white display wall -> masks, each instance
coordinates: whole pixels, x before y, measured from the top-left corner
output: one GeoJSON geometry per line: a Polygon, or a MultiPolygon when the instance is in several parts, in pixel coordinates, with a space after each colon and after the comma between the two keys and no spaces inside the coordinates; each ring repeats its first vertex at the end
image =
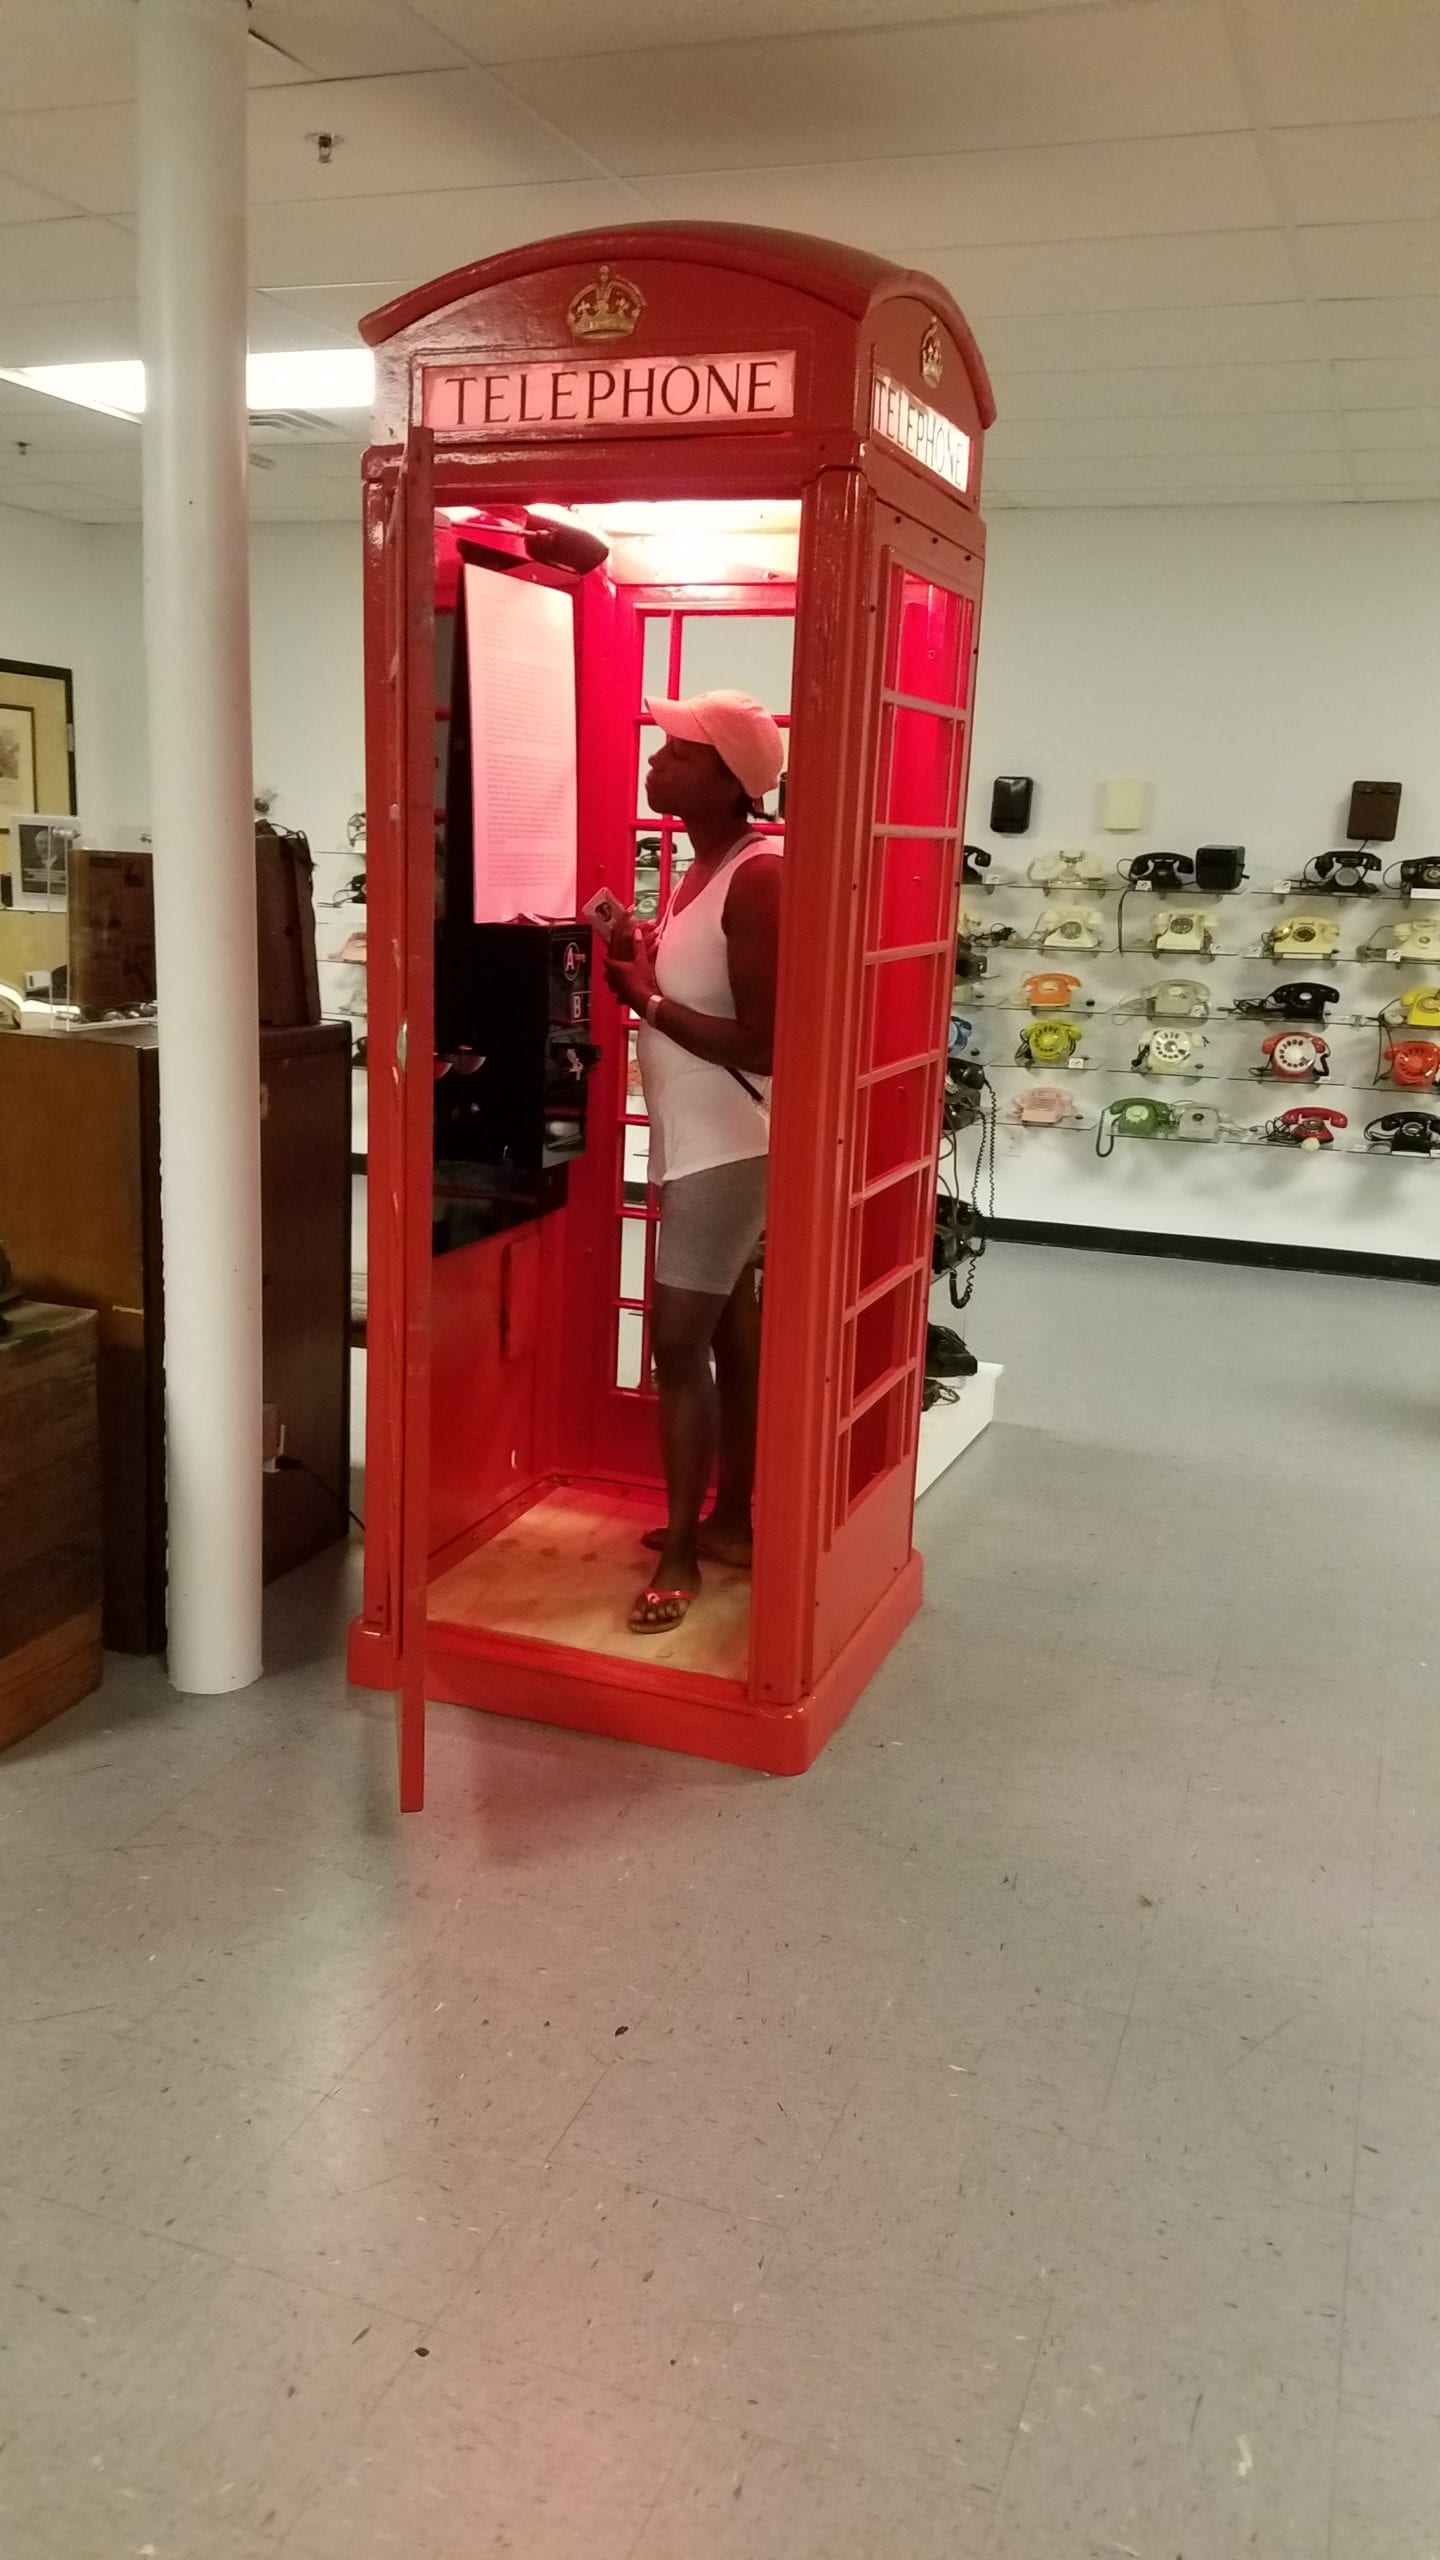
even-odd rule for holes
{"type": "MultiPolygon", "coordinates": [[[[1340,842],[1350,781],[1359,776],[1399,779],[1405,788],[1393,858],[1440,849],[1440,505],[1004,511],[993,520],[968,834],[1015,871],[1053,847],[1089,845],[1116,859],[1136,848],[1243,842],[1253,883],[1296,871],[1308,856],[1340,842]],[[1098,787],[1111,775],[1143,775],[1154,785],[1153,820],[1138,837],[1106,836],[1098,826],[1098,787]],[[991,777],[998,772],[1033,773],[1038,788],[1030,833],[1006,844],[986,829],[991,777]]],[[[1315,1158],[1270,1150],[1120,1140],[1106,1163],[1084,1135],[1017,1130],[1001,1135],[999,1210],[1004,1217],[1429,1258],[1440,1256],[1440,1164],[1315,1158]]],[[[340,845],[363,778],[359,526],[266,525],[252,538],[256,782],[276,788],[275,817],[305,830],[318,851],[340,845]]],[[[144,824],[148,811],[138,528],[88,527],[0,509],[0,654],[74,666],[81,806],[99,827],[144,824]]],[[[1401,985],[1440,975],[1440,965],[1342,970],[1258,961],[1214,964],[1215,995],[1316,975],[1342,988],[1341,1012],[1374,1010],[1401,985]]],[[[1092,1111],[1110,1094],[1144,1089],[1128,1067],[1143,1025],[1095,1022],[1086,1039],[1111,1068],[1075,1078],[1075,1099],[1092,1111]]],[[[1403,1102],[1395,1093],[1339,1089],[1374,1063],[1374,1034],[1336,1029],[1336,1079],[1317,1095],[1362,1121],[1403,1102]]],[[[1109,960],[1078,970],[1106,1005],[1159,977],[1208,974],[1185,961],[1109,960]]],[[[1210,1100],[1251,1122],[1307,1093],[1245,1084],[1184,1087],[1168,1097],[1210,1100]]],[[[1023,1015],[974,1016],[1005,1095],[1023,1082],[1011,1059],[1023,1015]]],[[[1207,1067],[1242,1070],[1259,1052],[1262,1026],[1214,1023],[1207,1067]]],[[[1225,944],[1255,942],[1276,912],[1258,897],[1215,901],[1225,944]]],[[[979,913],[1032,924],[1044,901],[1031,889],[975,903],[979,913]]],[[[996,955],[987,985],[1002,992],[1058,956],[996,955]]],[[[1340,906],[1346,953],[1371,927],[1363,907],[1340,906]]],[[[341,936],[344,918],[321,917],[322,950],[341,936]]],[[[1126,934],[1144,924],[1148,899],[1127,905],[1126,934]]],[[[1114,893],[1101,902],[1113,940],[1114,893]]]]}
{"type": "MultiPolygon", "coordinates": [[[[1252,886],[1297,873],[1310,855],[1342,844],[1350,783],[1362,775],[1403,782],[1399,833],[1385,860],[1440,850],[1440,507],[1396,506],[1003,513],[992,525],[968,832],[1008,872],[1059,846],[1091,847],[1113,864],[1135,849],[1244,843],[1252,886]],[[1153,817],[1139,835],[1102,832],[1098,794],[1106,777],[1134,775],[1153,783],[1153,817]],[[990,781],[997,772],[1033,774],[1036,798],[1029,834],[1006,841],[988,832],[990,781]]],[[[1123,1139],[1102,1162],[1088,1132],[1017,1130],[1000,1135],[998,1205],[1002,1217],[1429,1258],[1440,1254],[1440,1161],[1318,1158],[1270,1148],[1123,1139]]],[[[1072,969],[1099,1010],[1162,978],[1195,976],[1218,1004],[1289,978],[1317,978],[1340,989],[1331,1083],[1314,1089],[1249,1082],[1267,1025],[1212,1019],[1204,1065],[1235,1083],[1147,1083],[1130,1068],[1146,1023],[1096,1018],[1085,1027],[1093,1069],[1067,1086],[1088,1118],[1113,1094],[1213,1103],[1244,1124],[1312,1099],[1349,1113],[1347,1137],[1411,1097],[1373,1088],[1375,1031],[1339,1027],[1352,1010],[1370,1016],[1403,985],[1440,979],[1440,963],[1363,967],[1306,961],[1098,957],[994,953],[985,990],[1003,997],[1032,969],[1072,969]]],[[[958,991],[1002,1097],[1064,1075],[1009,1066],[1025,1015],[971,1006],[958,991]]],[[[1208,899],[1191,890],[1185,900],[1214,910],[1221,950],[1251,947],[1284,910],[1259,896],[1208,899]]],[[[1336,915],[1345,955],[1376,930],[1370,902],[1304,898],[1294,908],[1336,915]]],[[[971,900],[974,918],[1033,925],[1046,899],[1031,887],[971,900]]],[[[1125,939],[1141,942],[1157,901],[1138,893],[1126,902],[1125,939]]],[[[1115,944],[1114,890],[1094,904],[1115,944]]]]}

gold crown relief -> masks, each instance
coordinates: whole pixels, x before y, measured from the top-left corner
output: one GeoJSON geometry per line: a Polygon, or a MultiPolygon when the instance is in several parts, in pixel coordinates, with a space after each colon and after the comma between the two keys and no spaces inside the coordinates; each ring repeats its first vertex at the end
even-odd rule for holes
{"type": "Polygon", "coordinates": [[[609,267],[601,265],[598,280],[581,288],[570,302],[567,313],[568,326],[575,337],[586,340],[613,341],[631,335],[645,308],[644,296],[636,285],[613,274],[609,267]]]}
{"type": "Polygon", "coordinates": [[[938,322],[932,318],[923,334],[920,351],[920,365],[922,377],[928,387],[937,388],[942,378],[944,363],[944,346],[938,322]]]}

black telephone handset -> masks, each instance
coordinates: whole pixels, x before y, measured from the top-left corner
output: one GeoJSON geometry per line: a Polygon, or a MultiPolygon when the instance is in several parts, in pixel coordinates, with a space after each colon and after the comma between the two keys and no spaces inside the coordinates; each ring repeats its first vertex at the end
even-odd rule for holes
{"type": "Polygon", "coordinates": [[[1440,1150],[1440,1115],[1415,1111],[1398,1111],[1381,1116],[1367,1125],[1364,1133],[1367,1144],[1394,1153],[1406,1153],[1429,1156],[1440,1150]]]}
{"type": "Polygon", "coordinates": [[[1381,888],[1382,857],[1364,850],[1336,849],[1317,854],[1305,867],[1304,885],[1342,896],[1373,895],[1381,888]]]}
{"type": "Polygon", "coordinates": [[[1234,1010],[1238,1015],[1258,1019],[1273,1018],[1287,1021],[1323,1024],[1326,1018],[1326,1007],[1339,1002],[1339,990],[1316,981],[1283,982],[1260,997],[1235,999],[1234,1010]]]}
{"type": "Polygon", "coordinates": [[[1127,868],[1127,876],[1130,887],[1148,887],[1162,894],[1173,894],[1195,882],[1195,863],[1192,856],[1177,853],[1156,851],[1137,854],[1130,859],[1127,868]]]}

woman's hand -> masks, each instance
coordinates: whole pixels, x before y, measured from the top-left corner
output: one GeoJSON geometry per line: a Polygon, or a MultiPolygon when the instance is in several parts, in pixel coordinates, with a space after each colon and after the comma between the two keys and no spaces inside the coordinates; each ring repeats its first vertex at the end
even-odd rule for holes
{"type": "Polygon", "coordinates": [[[652,952],[646,947],[630,957],[608,956],[605,965],[606,980],[613,993],[637,1014],[643,1016],[647,1003],[657,993],[652,952]]]}

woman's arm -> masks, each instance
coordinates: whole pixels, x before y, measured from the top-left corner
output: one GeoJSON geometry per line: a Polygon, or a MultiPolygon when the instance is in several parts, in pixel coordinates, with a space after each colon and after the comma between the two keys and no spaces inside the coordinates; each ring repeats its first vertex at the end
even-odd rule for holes
{"type": "MultiPolygon", "coordinates": [[[[723,920],[736,1018],[732,1021],[694,1011],[662,997],[654,1018],[656,1027],[690,1054],[719,1066],[768,1075],[772,1069],[780,912],[781,862],[778,857],[755,857],[737,874],[727,897],[723,920]]],[[[656,989],[651,959],[608,962],[606,976],[613,990],[643,1016],[656,989]]]]}

